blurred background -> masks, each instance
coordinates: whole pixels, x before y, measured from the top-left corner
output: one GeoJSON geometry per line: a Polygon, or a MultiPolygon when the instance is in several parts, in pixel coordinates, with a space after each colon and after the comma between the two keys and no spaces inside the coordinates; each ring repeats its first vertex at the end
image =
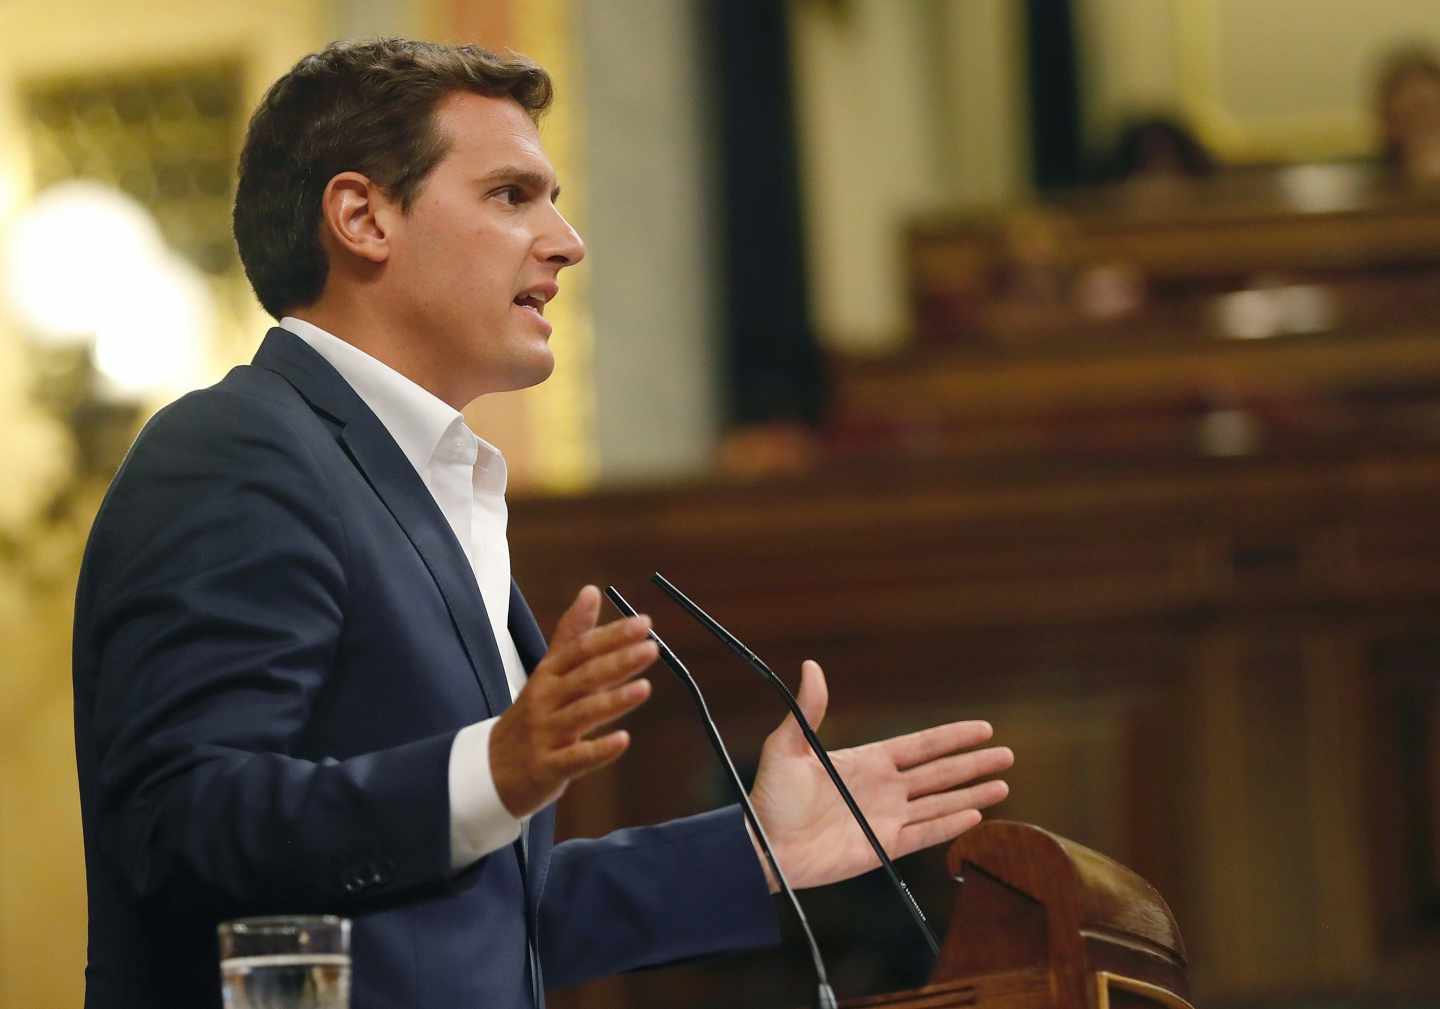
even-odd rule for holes
{"type": "MultiPolygon", "coordinates": [[[[1440,373],[1440,12],[1432,0],[413,0],[9,0],[0,4],[0,1006],[80,1006],[86,910],[71,725],[69,614],[83,540],[104,488],[139,426],[159,405],[249,359],[267,326],[241,275],[227,223],[235,160],[249,111],[272,79],[329,39],[396,33],[517,48],[550,68],[560,92],[542,132],[591,255],[552,308],[559,370],[543,388],[478,402],[467,415],[510,458],[513,567],[547,627],[581,582],[615,583],[656,622],[700,677],[741,764],[783,713],[753,676],[695,631],[645,580],[658,567],[793,680],[808,655],[826,663],[833,701],[822,736],[834,747],[961,716],[988,718],[1018,755],[1004,817],[1031,821],[1107,853],[1150,879],[1171,903],[1188,944],[1199,1006],[1415,1006],[1440,1004],[1440,373]]],[[[570,791],[561,830],[590,835],[727,801],[685,697],[660,677],[624,762],[570,791]]],[[[901,907],[873,876],[806,897],[843,997],[921,983],[929,965],[901,907]]],[[[806,957],[790,944],[776,952],[629,976],[554,997],[557,1007],[797,1005],[806,1001],[806,957]]],[[[946,926],[954,891],[937,850],[900,863],[927,912],[946,926]]]]}

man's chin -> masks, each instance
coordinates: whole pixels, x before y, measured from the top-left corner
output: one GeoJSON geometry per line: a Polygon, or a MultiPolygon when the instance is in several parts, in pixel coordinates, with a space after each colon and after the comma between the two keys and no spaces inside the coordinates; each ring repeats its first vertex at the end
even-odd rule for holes
{"type": "Polygon", "coordinates": [[[516,389],[529,388],[540,384],[547,380],[555,371],[556,363],[554,356],[547,347],[542,355],[537,355],[535,362],[528,362],[526,367],[519,369],[520,373],[517,377],[516,389]]]}
{"type": "Polygon", "coordinates": [[[482,371],[474,374],[467,403],[484,396],[519,391],[542,384],[554,372],[556,364],[554,357],[547,346],[541,346],[519,359],[512,358],[499,367],[502,362],[493,361],[482,371]]]}
{"type": "Polygon", "coordinates": [[[518,391],[537,386],[546,381],[554,372],[557,363],[547,347],[544,352],[522,362],[516,362],[492,391],[499,392],[518,391]]]}

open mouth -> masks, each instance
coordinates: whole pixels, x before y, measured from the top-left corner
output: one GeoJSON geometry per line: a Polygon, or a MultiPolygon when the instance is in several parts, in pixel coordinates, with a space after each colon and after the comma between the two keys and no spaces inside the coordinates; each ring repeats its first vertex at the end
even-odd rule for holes
{"type": "Polygon", "coordinates": [[[514,304],[520,307],[528,309],[543,317],[543,312],[545,303],[545,299],[537,295],[529,294],[523,294],[514,298],[514,304]]]}

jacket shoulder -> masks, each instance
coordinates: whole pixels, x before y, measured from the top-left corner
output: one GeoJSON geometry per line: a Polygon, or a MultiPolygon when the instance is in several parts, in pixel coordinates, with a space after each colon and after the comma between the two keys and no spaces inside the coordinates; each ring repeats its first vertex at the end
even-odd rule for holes
{"type": "Polygon", "coordinates": [[[289,525],[308,530],[338,556],[344,553],[344,537],[326,445],[334,445],[335,432],[281,376],[253,366],[236,367],[218,384],[189,393],[160,410],[143,427],[116,473],[92,523],[82,570],[80,601],[86,597],[85,588],[106,572],[125,574],[150,543],[165,542],[187,529],[203,535],[211,554],[223,544],[245,549],[289,525]]]}
{"type": "Polygon", "coordinates": [[[183,436],[188,433],[224,430],[232,426],[273,425],[292,429],[324,426],[322,421],[291,384],[278,374],[251,364],[234,367],[220,382],[208,387],[190,392],[158,411],[143,428],[136,442],[137,446],[150,439],[183,436]]]}
{"type": "Polygon", "coordinates": [[[259,463],[288,459],[292,465],[318,474],[321,469],[315,456],[318,447],[335,440],[336,429],[326,417],[317,413],[285,378],[259,367],[237,366],[219,383],[187,394],[159,410],[141,429],[112,481],[112,491],[144,474],[147,479],[179,471],[197,475],[222,469],[245,469],[259,463]]]}

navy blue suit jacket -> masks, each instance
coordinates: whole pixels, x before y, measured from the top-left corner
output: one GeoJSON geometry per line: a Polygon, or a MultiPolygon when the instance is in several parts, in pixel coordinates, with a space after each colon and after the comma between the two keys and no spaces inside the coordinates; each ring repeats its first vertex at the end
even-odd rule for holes
{"type": "MultiPolygon", "coordinates": [[[[447,762],[457,729],[501,712],[510,703],[502,665],[469,563],[423,483],[384,427],[332,367],[295,336],[277,328],[268,334],[253,364],[169,406],[147,425],[113,483],[92,530],[77,596],[74,651],[77,750],[89,891],[88,1009],[218,1005],[215,923],[225,918],[268,913],[335,912],[353,917],[353,1007],[528,1006],[527,935],[534,938],[550,984],[777,940],[773,907],[736,809],[552,847],[553,812],[543,811],[530,824],[528,860],[517,845],[492,853],[456,876],[450,870],[447,762]]],[[[541,658],[546,644],[522,596],[512,585],[509,627],[527,670],[541,658]]]]}

